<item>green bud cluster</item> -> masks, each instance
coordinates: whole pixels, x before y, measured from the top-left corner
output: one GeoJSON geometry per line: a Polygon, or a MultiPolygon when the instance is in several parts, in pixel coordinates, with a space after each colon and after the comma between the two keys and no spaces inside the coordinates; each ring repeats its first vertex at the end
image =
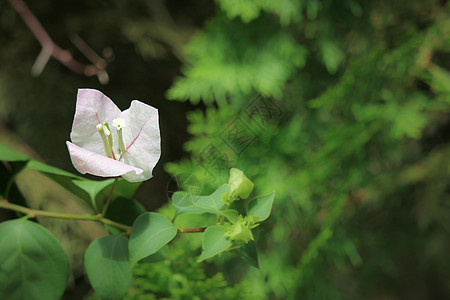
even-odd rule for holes
{"type": "MultiPolygon", "coordinates": [[[[225,193],[221,196],[220,200],[224,202],[229,206],[234,202],[239,200],[248,198],[253,190],[254,185],[244,174],[241,170],[234,168],[230,169],[230,176],[228,182],[229,192],[225,193]]],[[[253,216],[248,216],[244,217],[241,215],[237,216],[237,211],[236,213],[237,219],[230,222],[226,222],[222,225],[225,230],[225,236],[237,244],[245,244],[254,239],[251,229],[257,226],[257,217],[253,216]]]]}
{"type": "Polygon", "coordinates": [[[224,202],[228,205],[231,205],[234,201],[239,200],[239,197],[235,195],[233,196],[229,194],[231,193],[226,193],[221,196],[220,200],[224,202]]]}
{"type": "Polygon", "coordinates": [[[229,237],[233,241],[240,243],[246,244],[251,240],[253,240],[253,237],[251,229],[257,226],[254,216],[246,217],[239,215],[238,219],[234,224],[229,223],[225,223],[224,226],[225,231],[225,236],[229,237]]]}

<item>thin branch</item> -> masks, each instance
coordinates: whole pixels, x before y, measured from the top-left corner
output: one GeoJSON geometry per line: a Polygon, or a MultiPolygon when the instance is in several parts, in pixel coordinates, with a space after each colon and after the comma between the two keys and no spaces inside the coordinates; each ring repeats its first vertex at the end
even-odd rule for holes
{"type": "Polygon", "coordinates": [[[75,46],[82,52],[84,56],[92,62],[96,67],[100,69],[104,69],[107,65],[107,64],[106,60],[99,55],[77,34],[73,34],[70,39],[75,46]]]}
{"type": "Polygon", "coordinates": [[[111,201],[112,195],[115,188],[116,184],[118,180],[118,177],[116,177],[113,183],[109,194],[105,204],[104,205],[101,215],[103,217],[105,215],[111,201]]]}
{"type": "Polygon", "coordinates": [[[53,57],[74,72],[88,76],[96,75],[101,83],[104,84],[108,83],[109,79],[108,75],[104,68],[99,67],[94,64],[89,65],[81,63],[74,59],[70,52],[60,47],[53,41],[38,20],[27,6],[22,0],[9,0],[12,6],[21,17],[43,48],[32,69],[33,75],[39,75],[44,68],[49,58],[53,57]]]}
{"type": "Polygon", "coordinates": [[[51,52],[47,51],[43,48],[42,49],[40,53],[34,63],[32,67],[31,72],[33,76],[37,76],[41,74],[49,59],[51,58],[52,54],[51,52]]]}
{"type": "MultiPolygon", "coordinates": [[[[94,221],[100,222],[104,224],[110,225],[127,231],[127,234],[131,233],[132,227],[114,221],[103,217],[99,214],[95,215],[84,215],[53,212],[28,208],[23,206],[17,205],[9,202],[5,199],[0,200],[0,209],[5,209],[20,212],[32,218],[39,216],[54,218],[63,219],[81,220],[94,221]]],[[[179,233],[201,233],[205,231],[207,227],[201,227],[199,228],[179,228],[177,229],[179,233]]]]}
{"type": "Polygon", "coordinates": [[[114,226],[118,228],[123,229],[127,231],[131,231],[132,227],[116,222],[106,218],[104,218],[99,215],[81,215],[75,214],[59,213],[41,210],[32,209],[22,206],[10,203],[6,200],[0,200],[0,209],[6,209],[15,211],[23,213],[31,217],[41,216],[46,217],[64,219],[82,220],[97,221],[106,224],[114,226]]]}
{"type": "Polygon", "coordinates": [[[205,231],[207,227],[203,227],[199,228],[188,228],[182,229],[184,228],[178,228],[178,232],[181,233],[200,233],[205,231]]]}

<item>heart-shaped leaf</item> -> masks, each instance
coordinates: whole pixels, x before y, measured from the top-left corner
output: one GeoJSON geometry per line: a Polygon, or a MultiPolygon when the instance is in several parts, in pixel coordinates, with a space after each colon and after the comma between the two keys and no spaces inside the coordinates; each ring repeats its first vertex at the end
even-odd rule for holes
{"type": "Polygon", "coordinates": [[[248,243],[244,244],[241,245],[240,248],[236,249],[236,251],[242,259],[252,266],[258,269],[259,269],[259,265],[258,261],[257,250],[254,241],[250,240],[248,243]]]}
{"type": "Polygon", "coordinates": [[[239,214],[238,211],[237,211],[233,209],[229,209],[221,212],[221,215],[227,218],[229,222],[234,223],[236,223],[238,219],[239,214]]]}
{"type": "Polygon", "coordinates": [[[40,225],[22,218],[1,223],[0,228],[0,294],[7,299],[16,300],[27,299],[44,300],[61,299],[66,286],[69,270],[69,265],[67,257],[62,247],[53,235],[40,225]]]}
{"type": "Polygon", "coordinates": [[[228,249],[232,244],[231,240],[225,236],[225,230],[221,227],[215,226],[211,226],[206,229],[204,233],[203,242],[203,251],[200,256],[199,262],[216,255],[228,249]]]}
{"type": "Polygon", "coordinates": [[[174,238],[177,232],[176,227],[172,224],[168,218],[160,214],[154,213],[144,213],[136,219],[133,225],[132,232],[130,238],[129,245],[130,261],[132,266],[140,260],[156,252],[174,238]]]}
{"type": "Polygon", "coordinates": [[[259,218],[258,221],[259,222],[266,220],[269,216],[271,212],[272,206],[275,196],[275,191],[271,193],[266,195],[258,196],[250,200],[247,206],[247,215],[250,216],[256,216],[259,218]]]}
{"type": "Polygon", "coordinates": [[[89,280],[97,295],[104,299],[122,299],[128,289],[131,282],[132,274],[129,263],[128,244],[128,239],[120,234],[102,237],[92,242],[85,253],[85,267],[89,280]]]}
{"type": "Polygon", "coordinates": [[[201,196],[186,192],[177,192],[173,194],[172,199],[172,203],[176,210],[176,214],[187,213],[206,213],[219,214],[220,210],[224,208],[227,205],[222,201],[220,200],[222,195],[229,192],[229,188],[227,184],[223,184],[214,192],[210,195],[206,196],[201,196]]]}

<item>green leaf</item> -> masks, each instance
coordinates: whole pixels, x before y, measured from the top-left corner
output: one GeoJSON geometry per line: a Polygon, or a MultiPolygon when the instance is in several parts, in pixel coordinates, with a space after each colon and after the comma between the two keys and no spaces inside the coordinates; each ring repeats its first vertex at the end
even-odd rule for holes
{"type": "Polygon", "coordinates": [[[173,207],[172,203],[169,202],[165,204],[162,207],[158,208],[156,212],[161,214],[167,217],[169,220],[173,221],[175,217],[176,212],[174,207],[173,207]]]}
{"type": "Polygon", "coordinates": [[[88,181],[88,180],[70,173],[51,166],[45,164],[38,161],[30,160],[24,170],[28,169],[40,171],[40,172],[53,180],[70,192],[86,202],[87,204],[92,205],[91,199],[88,192],[76,184],[75,185],[74,180],[88,181]]]}
{"type": "Polygon", "coordinates": [[[102,206],[104,200],[107,196],[107,188],[111,189],[114,179],[109,179],[101,181],[97,181],[89,180],[81,179],[83,180],[72,180],[73,184],[85,191],[89,196],[90,203],[93,207],[94,204],[97,208],[102,206]],[[103,199],[97,201],[97,194],[98,196],[101,192],[104,197],[98,197],[103,199]]]}
{"type": "Polygon", "coordinates": [[[31,159],[27,157],[26,156],[21,154],[17,151],[8,147],[2,143],[0,143],[0,161],[26,161],[31,159]]]}
{"type": "MultiPolygon", "coordinates": [[[[115,179],[111,178],[112,179],[108,179],[100,181],[89,181],[92,185],[87,185],[85,190],[90,193],[91,199],[95,199],[96,207],[102,207],[106,199],[110,193],[111,189],[115,179]],[[88,190],[89,187],[92,190],[88,190]]],[[[137,189],[143,182],[129,182],[123,178],[119,178],[116,184],[112,195],[112,199],[115,199],[119,197],[129,199],[133,198],[135,193],[137,189]]]]}
{"type": "Polygon", "coordinates": [[[65,176],[66,177],[78,179],[84,179],[81,177],[66,171],[60,169],[35,160],[30,160],[30,161],[26,167],[26,169],[31,169],[39,171],[43,173],[55,175],[65,176]]]}
{"type": "Polygon", "coordinates": [[[165,245],[159,250],[155,253],[141,260],[140,263],[155,263],[160,262],[165,260],[169,260],[171,256],[170,257],[169,249],[168,245],[165,245]]]}
{"type": "Polygon", "coordinates": [[[20,161],[16,161],[14,162],[8,162],[0,163],[0,194],[4,199],[8,199],[9,202],[23,206],[28,206],[25,199],[15,182],[16,175],[22,169],[26,162],[20,161]]]}
{"type": "Polygon", "coordinates": [[[256,245],[255,245],[254,241],[250,240],[248,243],[244,244],[241,245],[240,248],[236,249],[236,251],[242,259],[252,266],[258,269],[259,269],[259,265],[258,261],[256,245]]]}
{"type": "Polygon", "coordinates": [[[128,247],[128,239],[120,234],[102,237],[92,242],[85,253],[85,267],[89,280],[97,295],[103,299],[122,299],[128,289],[131,282],[132,274],[129,262],[128,247]]]}
{"type": "Polygon", "coordinates": [[[219,214],[221,209],[227,204],[220,200],[221,196],[225,193],[229,192],[229,188],[227,184],[223,184],[214,192],[210,195],[206,196],[202,196],[194,195],[190,193],[186,192],[177,192],[173,194],[172,199],[172,203],[175,208],[177,214],[186,213],[206,213],[219,214]]]}
{"type": "Polygon", "coordinates": [[[319,46],[323,61],[329,73],[333,75],[337,71],[339,66],[345,57],[345,55],[339,47],[335,41],[328,37],[319,41],[319,46]]]}
{"type": "Polygon", "coordinates": [[[266,195],[258,196],[250,200],[247,206],[247,215],[249,216],[254,215],[252,216],[256,216],[259,218],[259,222],[266,220],[269,216],[271,212],[272,206],[275,196],[275,191],[271,193],[266,195]]]}
{"type": "Polygon", "coordinates": [[[60,184],[68,190],[81,198],[87,202],[87,197],[86,193],[75,186],[72,182],[72,178],[84,179],[65,171],[52,167],[40,162],[29,158],[23,155],[1,143],[0,144],[0,160],[5,161],[9,161],[13,167],[14,175],[24,170],[29,169],[35,170],[39,171],[48,176],[60,184]]]}
{"type": "Polygon", "coordinates": [[[67,257],[62,247],[53,235],[40,225],[22,218],[5,222],[0,224],[0,294],[10,300],[34,299],[39,300],[61,299],[66,286],[69,270],[69,265],[67,257]]]}
{"type": "MultiPolygon", "coordinates": [[[[108,194],[115,179],[109,179],[98,181],[86,179],[71,173],[29,158],[8,147],[1,143],[0,144],[0,160],[12,162],[23,162],[25,163],[16,164],[16,168],[14,168],[14,174],[27,169],[38,171],[47,176],[59,184],[67,190],[80,198],[93,207],[94,202],[99,208],[103,202],[104,199],[108,194]]],[[[135,183],[131,183],[121,178],[117,182],[113,195],[113,199],[117,197],[132,198],[138,187],[140,186],[141,182],[135,183]]]]}
{"type": "Polygon", "coordinates": [[[195,228],[212,226],[217,224],[217,216],[210,214],[195,214],[185,213],[187,214],[182,214],[177,217],[174,221],[174,225],[178,228],[195,228]]]}
{"type": "Polygon", "coordinates": [[[143,213],[134,223],[129,243],[130,261],[132,266],[140,260],[158,251],[162,247],[171,241],[175,237],[177,230],[175,226],[163,215],[155,213],[143,213]]]}
{"type": "MultiPolygon", "coordinates": [[[[53,180],[62,186],[67,190],[80,198],[93,207],[94,203],[98,208],[102,205],[104,200],[107,196],[114,182],[114,178],[97,181],[84,178],[35,160],[30,160],[24,169],[31,169],[39,171],[53,180]]],[[[137,189],[141,183],[130,183],[122,178],[119,178],[113,193],[113,199],[119,196],[127,198],[132,198],[137,189]]]]}
{"type": "MultiPolygon", "coordinates": [[[[117,222],[122,224],[132,226],[135,220],[142,214],[146,212],[145,208],[137,201],[133,199],[129,199],[120,197],[112,201],[105,215],[105,217],[109,219],[117,222]]],[[[116,233],[120,233],[120,230],[113,226],[107,226],[107,227],[111,233],[115,234],[116,233]]]]}
{"type": "MultiPolygon", "coordinates": [[[[106,180],[98,181],[84,179],[80,180],[73,180],[73,183],[88,193],[92,205],[94,202],[96,207],[102,207],[105,200],[108,196],[114,183],[115,178],[107,179],[106,180]]],[[[143,182],[131,183],[122,178],[119,178],[116,184],[112,195],[112,199],[116,199],[117,197],[121,197],[131,199],[134,195],[137,189],[143,182]]]]}
{"type": "Polygon", "coordinates": [[[420,107],[416,106],[410,106],[403,108],[394,108],[392,112],[393,112],[393,122],[391,128],[391,133],[393,137],[400,139],[405,135],[417,139],[421,137],[423,128],[427,125],[427,115],[420,107]]]}
{"type": "Polygon", "coordinates": [[[233,223],[237,222],[238,218],[238,211],[232,209],[228,209],[228,210],[223,211],[222,210],[221,215],[225,217],[232,223],[233,223]]]}
{"type": "MultiPolygon", "coordinates": [[[[192,59],[191,64],[183,70],[184,77],[176,80],[166,94],[168,99],[187,100],[197,104],[202,99],[207,105],[215,102],[225,104],[228,97],[237,97],[243,94],[247,95],[253,91],[265,96],[279,98],[282,94],[283,88],[286,82],[296,69],[304,65],[308,51],[289,34],[280,28],[274,28],[263,18],[247,24],[246,30],[242,30],[242,23],[238,20],[228,20],[224,18],[219,18],[209,23],[208,30],[191,41],[185,50],[192,59]],[[252,41],[251,45],[244,41],[252,41]]],[[[288,14],[284,15],[282,22],[286,24],[288,14]]],[[[285,6],[286,1],[282,1],[284,9],[291,6],[285,6]]],[[[270,1],[271,5],[277,1],[270,1]]]]}
{"type": "Polygon", "coordinates": [[[204,233],[203,242],[203,251],[200,256],[199,262],[216,255],[226,250],[233,245],[229,238],[225,237],[225,230],[221,227],[215,226],[211,226],[206,229],[204,233]]]}
{"type": "Polygon", "coordinates": [[[439,92],[444,93],[450,93],[450,73],[443,68],[433,64],[428,69],[432,76],[432,80],[430,84],[432,88],[439,92]]]}
{"type": "Polygon", "coordinates": [[[239,196],[241,199],[245,199],[249,196],[253,189],[254,185],[244,174],[241,170],[235,168],[231,168],[230,171],[230,175],[228,184],[230,188],[230,194],[233,195],[239,196]]]}

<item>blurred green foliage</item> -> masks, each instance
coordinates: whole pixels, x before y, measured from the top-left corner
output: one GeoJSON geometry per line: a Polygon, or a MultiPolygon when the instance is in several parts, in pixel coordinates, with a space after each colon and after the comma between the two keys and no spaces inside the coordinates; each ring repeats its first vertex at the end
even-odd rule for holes
{"type": "MultiPolygon", "coordinates": [[[[410,1],[407,6],[385,1],[217,1],[222,9],[186,47],[191,63],[184,68],[184,77],[177,80],[167,94],[170,99],[202,101],[210,108],[189,114],[191,140],[184,145],[193,158],[165,165],[170,173],[193,172],[211,182],[223,177],[226,166],[231,165],[245,171],[262,193],[277,189],[277,195],[270,224],[255,239],[260,250],[260,272],[249,267],[245,276],[257,299],[324,299],[383,298],[402,299],[446,298],[450,296],[448,262],[450,218],[448,153],[450,40],[449,5],[441,1],[410,1]],[[235,150],[228,139],[237,121],[241,122],[242,143],[249,143],[242,152],[235,150]],[[249,118],[248,109],[257,106],[256,115],[264,120],[262,128],[254,125],[258,120],[253,113],[249,118]],[[260,103],[268,98],[270,111],[260,103]],[[284,8],[298,6],[294,14],[284,8]],[[212,162],[208,163],[211,152],[216,151],[212,162]]],[[[231,274],[243,270],[225,265],[231,274]]]]}
{"type": "Polygon", "coordinates": [[[149,261],[139,264],[135,269],[132,284],[126,297],[125,300],[152,299],[231,299],[253,299],[246,283],[231,284],[226,281],[222,272],[205,271],[207,265],[204,263],[198,263],[195,258],[196,252],[201,241],[199,234],[194,234],[195,236],[185,236],[178,239],[171,245],[162,249],[160,252],[150,257],[149,261]]]}

